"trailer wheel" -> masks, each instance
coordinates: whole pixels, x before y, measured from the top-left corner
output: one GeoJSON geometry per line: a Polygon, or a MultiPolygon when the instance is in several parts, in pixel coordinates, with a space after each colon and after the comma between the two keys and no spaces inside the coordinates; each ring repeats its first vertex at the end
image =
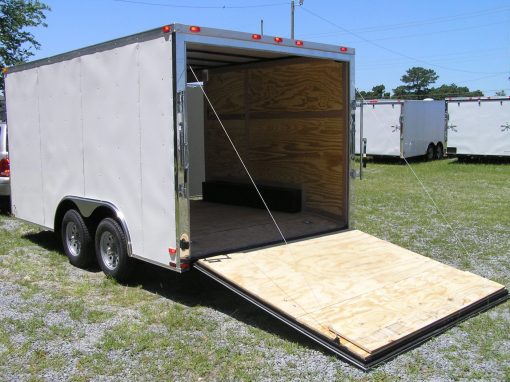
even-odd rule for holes
{"type": "Polygon", "coordinates": [[[443,147],[441,143],[438,143],[436,147],[435,159],[439,160],[443,159],[444,155],[443,147]]]}
{"type": "Polygon", "coordinates": [[[132,260],[127,253],[127,240],[124,232],[118,223],[113,218],[104,218],[99,224],[96,231],[95,240],[95,245],[97,260],[103,272],[107,275],[112,277],[121,282],[127,281],[131,273],[132,267],[132,260]]]}
{"type": "Polygon", "coordinates": [[[91,264],[94,258],[93,255],[93,244],[91,236],[87,227],[81,215],[75,209],[70,209],[63,216],[61,227],[61,237],[64,251],[68,258],[70,263],[78,267],[85,267],[91,264]]]}
{"type": "Polygon", "coordinates": [[[428,147],[426,153],[426,157],[427,161],[431,161],[434,160],[435,156],[435,147],[431,142],[428,147]]]}

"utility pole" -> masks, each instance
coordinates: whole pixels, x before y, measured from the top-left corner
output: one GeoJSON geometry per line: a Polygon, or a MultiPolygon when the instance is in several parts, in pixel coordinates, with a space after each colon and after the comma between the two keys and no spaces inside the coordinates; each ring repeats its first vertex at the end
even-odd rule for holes
{"type": "Polygon", "coordinates": [[[294,21],[295,5],[295,1],[293,0],[291,2],[291,39],[294,40],[294,21]]]}
{"type": "MultiPolygon", "coordinates": [[[[291,38],[293,41],[294,37],[294,23],[295,5],[295,1],[293,0],[291,2],[291,38]]],[[[299,0],[299,6],[302,6],[304,1],[305,0],[299,0]]]]}

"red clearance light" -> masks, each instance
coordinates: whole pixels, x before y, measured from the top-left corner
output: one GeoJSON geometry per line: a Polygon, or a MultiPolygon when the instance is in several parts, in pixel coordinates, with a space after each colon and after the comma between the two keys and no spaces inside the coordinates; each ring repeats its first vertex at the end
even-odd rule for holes
{"type": "Polygon", "coordinates": [[[348,50],[348,48],[346,47],[340,47],[340,51],[343,52],[347,52],[348,50]]]}
{"type": "Polygon", "coordinates": [[[301,40],[295,40],[295,45],[298,46],[303,46],[303,41],[301,40]]]}
{"type": "Polygon", "coordinates": [[[279,37],[274,37],[274,41],[277,43],[279,43],[283,42],[283,38],[279,37]]]}
{"type": "Polygon", "coordinates": [[[10,175],[10,162],[9,158],[2,158],[4,159],[0,160],[0,177],[9,177],[10,175]]]}
{"type": "Polygon", "coordinates": [[[190,264],[188,263],[181,263],[180,266],[181,269],[188,269],[190,268],[190,264]]]}
{"type": "Polygon", "coordinates": [[[189,30],[194,33],[197,33],[201,31],[201,28],[198,26],[190,26],[189,30]]]}
{"type": "Polygon", "coordinates": [[[174,248],[169,248],[168,251],[170,255],[172,255],[176,254],[177,250],[174,248]]]}
{"type": "Polygon", "coordinates": [[[262,36],[259,34],[252,34],[252,39],[256,40],[260,40],[262,36]]]}
{"type": "Polygon", "coordinates": [[[169,33],[171,31],[171,27],[170,25],[166,25],[162,27],[163,34],[164,33],[169,33]]]}

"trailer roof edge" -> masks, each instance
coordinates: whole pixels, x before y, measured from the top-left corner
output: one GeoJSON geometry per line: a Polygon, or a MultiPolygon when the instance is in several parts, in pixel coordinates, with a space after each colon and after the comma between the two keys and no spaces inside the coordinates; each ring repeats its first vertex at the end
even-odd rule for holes
{"type": "Polygon", "coordinates": [[[255,44],[291,47],[301,47],[309,49],[348,55],[354,55],[356,51],[352,48],[338,45],[326,44],[302,40],[296,40],[275,36],[254,34],[243,32],[174,23],[131,35],[121,37],[48,57],[17,65],[8,68],[7,73],[12,73],[73,59],[87,54],[91,54],[103,51],[137,42],[147,41],[173,33],[197,35],[201,35],[209,37],[219,37],[247,41],[251,41],[255,44]],[[194,32],[191,28],[196,28],[194,32]]]}

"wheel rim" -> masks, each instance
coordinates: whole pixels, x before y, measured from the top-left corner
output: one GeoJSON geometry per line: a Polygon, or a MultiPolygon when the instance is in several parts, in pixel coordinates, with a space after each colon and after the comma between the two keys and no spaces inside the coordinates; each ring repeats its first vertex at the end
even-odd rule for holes
{"type": "Polygon", "coordinates": [[[69,222],[66,226],[66,245],[69,252],[73,257],[79,256],[81,248],[81,237],[77,225],[73,222],[69,222]]]}
{"type": "Polygon", "coordinates": [[[114,237],[110,232],[105,232],[101,234],[100,243],[100,251],[102,260],[105,266],[110,270],[114,270],[117,268],[119,261],[119,253],[118,246],[114,237]]]}

